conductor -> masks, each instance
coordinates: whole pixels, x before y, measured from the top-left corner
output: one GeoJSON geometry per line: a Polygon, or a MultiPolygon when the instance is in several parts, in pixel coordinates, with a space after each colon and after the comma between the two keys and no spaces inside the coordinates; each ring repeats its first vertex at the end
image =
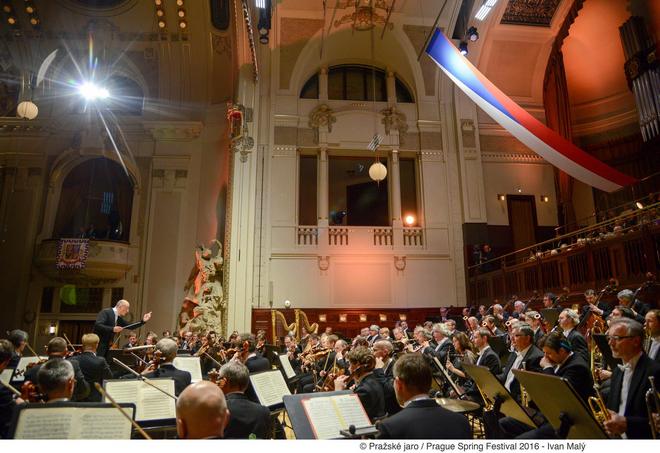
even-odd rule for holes
{"type": "MultiPolygon", "coordinates": [[[[114,335],[121,332],[129,323],[125,321],[123,317],[129,313],[130,303],[123,299],[118,301],[114,307],[101,310],[97,316],[93,330],[93,332],[99,336],[100,340],[97,352],[97,356],[102,357],[106,357],[108,350],[112,344],[114,335]]],[[[151,312],[143,314],[142,321],[131,325],[132,329],[142,326],[151,319],[151,312]]]]}

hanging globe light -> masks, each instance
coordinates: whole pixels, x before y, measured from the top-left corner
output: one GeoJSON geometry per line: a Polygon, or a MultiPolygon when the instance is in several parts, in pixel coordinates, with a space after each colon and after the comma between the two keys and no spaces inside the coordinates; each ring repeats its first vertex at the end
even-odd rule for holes
{"type": "Polygon", "coordinates": [[[370,166],[369,171],[369,175],[372,180],[379,182],[385,179],[387,175],[387,168],[381,162],[377,161],[370,166]]]}
{"type": "Polygon", "coordinates": [[[31,120],[35,119],[38,115],[38,107],[32,101],[28,100],[27,101],[23,101],[18,104],[17,109],[17,117],[31,120]]]}

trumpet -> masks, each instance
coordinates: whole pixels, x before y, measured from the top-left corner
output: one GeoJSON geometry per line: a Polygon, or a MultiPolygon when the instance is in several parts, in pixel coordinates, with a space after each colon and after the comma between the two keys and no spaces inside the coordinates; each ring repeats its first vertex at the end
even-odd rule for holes
{"type": "MultiPolygon", "coordinates": [[[[593,416],[598,423],[604,428],[605,422],[611,419],[611,416],[600,393],[596,387],[594,387],[595,392],[596,396],[589,397],[588,402],[591,411],[593,416]]],[[[619,436],[613,436],[618,438],[619,436]]]]}

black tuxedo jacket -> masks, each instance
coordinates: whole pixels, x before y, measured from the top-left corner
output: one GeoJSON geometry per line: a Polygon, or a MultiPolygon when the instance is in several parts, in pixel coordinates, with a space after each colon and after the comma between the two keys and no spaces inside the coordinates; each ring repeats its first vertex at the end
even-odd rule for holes
{"type": "Polygon", "coordinates": [[[383,386],[377,377],[372,373],[364,377],[356,386],[354,391],[358,396],[367,414],[372,422],[376,419],[384,416],[385,415],[383,386]]]}
{"type": "MultiPolygon", "coordinates": [[[[99,336],[100,340],[97,352],[97,356],[105,358],[108,350],[114,339],[114,334],[113,330],[115,326],[125,327],[129,323],[120,316],[117,317],[117,320],[115,324],[115,315],[112,308],[107,308],[100,311],[97,316],[93,330],[93,332],[99,336]]],[[[142,321],[136,328],[144,324],[142,321]]]]}
{"type": "MultiPolygon", "coordinates": [[[[74,375],[76,382],[71,400],[74,401],[85,401],[90,393],[90,387],[85,378],[77,361],[73,360],[69,360],[73,367],[74,371],[74,375]]],[[[41,363],[28,369],[25,373],[25,380],[38,384],[38,373],[42,365],[41,363]]],[[[60,356],[50,356],[48,360],[63,360],[60,356]]]]}
{"type": "Polygon", "coordinates": [[[172,378],[175,383],[175,396],[178,396],[187,386],[191,384],[191,375],[188,371],[179,370],[170,363],[161,364],[159,368],[145,375],[148,378],[172,378]]]}
{"type": "Polygon", "coordinates": [[[586,363],[590,363],[590,356],[588,347],[585,339],[583,335],[578,331],[574,327],[570,332],[567,338],[571,344],[574,352],[582,357],[586,363]]]}
{"type": "Polygon", "coordinates": [[[247,396],[241,393],[230,393],[226,395],[226,400],[230,415],[229,422],[224,432],[224,438],[235,439],[248,439],[252,433],[258,439],[270,439],[270,412],[268,408],[264,406],[251,401],[247,396]]]}
{"type": "Polygon", "coordinates": [[[71,361],[77,361],[86,381],[90,387],[90,393],[88,397],[85,401],[92,402],[102,402],[102,396],[96,389],[94,385],[96,383],[102,384],[104,380],[113,378],[112,373],[106,360],[102,357],[97,356],[91,352],[83,352],[82,354],[73,357],[71,361]]]}
{"type": "Polygon", "coordinates": [[[267,371],[271,369],[270,363],[266,358],[256,355],[256,356],[248,358],[245,363],[245,364],[248,369],[250,373],[254,373],[258,372],[267,371]]]}
{"type": "Polygon", "coordinates": [[[449,354],[454,352],[452,341],[448,337],[439,348],[437,345],[433,347],[433,355],[438,358],[444,367],[446,362],[449,354]]]}
{"type": "Polygon", "coordinates": [[[594,396],[593,379],[591,371],[588,364],[584,361],[580,355],[573,353],[559,368],[556,372],[553,367],[546,368],[542,371],[546,374],[558,376],[567,380],[583,400],[585,404],[588,404],[588,397],[594,396]]]}
{"type": "Polygon", "coordinates": [[[441,407],[432,399],[424,399],[411,402],[398,413],[384,420],[377,425],[379,432],[378,439],[471,439],[472,435],[468,420],[465,416],[450,411],[441,407]]]}
{"type": "Polygon", "coordinates": [[[535,345],[540,348],[539,343],[539,342],[544,336],[543,330],[540,326],[534,334],[533,342],[534,344],[535,345]]]}
{"type": "MultiPolygon", "coordinates": [[[[532,345],[524,357],[522,362],[526,365],[525,370],[532,371],[541,372],[540,361],[544,355],[542,351],[534,345],[532,345]]],[[[504,384],[506,382],[507,376],[513,365],[516,359],[517,354],[513,353],[509,356],[507,363],[503,369],[501,374],[496,377],[504,384]]],[[[516,378],[514,378],[511,384],[510,392],[513,398],[520,402],[520,385],[516,378]]]]}
{"type": "Polygon", "coordinates": [[[392,358],[384,368],[374,369],[373,373],[380,382],[383,388],[385,408],[386,413],[390,416],[400,411],[401,409],[396,398],[396,396],[393,385],[394,380],[393,369],[395,361],[392,358]]]}
{"type": "MultiPolygon", "coordinates": [[[[650,439],[651,435],[645,398],[646,393],[650,387],[649,376],[654,376],[657,383],[660,381],[660,365],[644,354],[640,358],[634,371],[630,383],[627,400],[626,407],[624,414],[627,420],[627,429],[626,434],[628,438],[637,439],[650,439]]],[[[623,379],[623,371],[617,367],[613,371],[607,403],[607,407],[613,411],[618,412],[621,398],[623,379]]]]}
{"type": "Polygon", "coordinates": [[[496,376],[501,373],[501,363],[498,354],[491,348],[487,348],[482,355],[484,356],[480,358],[478,355],[475,365],[478,361],[479,366],[485,366],[496,376]]]}

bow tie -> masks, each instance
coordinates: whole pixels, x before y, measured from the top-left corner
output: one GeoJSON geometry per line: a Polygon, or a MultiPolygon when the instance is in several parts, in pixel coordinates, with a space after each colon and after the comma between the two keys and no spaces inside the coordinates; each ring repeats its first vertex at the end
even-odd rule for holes
{"type": "Polygon", "coordinates": [[[618,364],[617,367],[623,372],[625,372],[627,370],[632,370],[632,368],[630,364],[618,364]]]}

